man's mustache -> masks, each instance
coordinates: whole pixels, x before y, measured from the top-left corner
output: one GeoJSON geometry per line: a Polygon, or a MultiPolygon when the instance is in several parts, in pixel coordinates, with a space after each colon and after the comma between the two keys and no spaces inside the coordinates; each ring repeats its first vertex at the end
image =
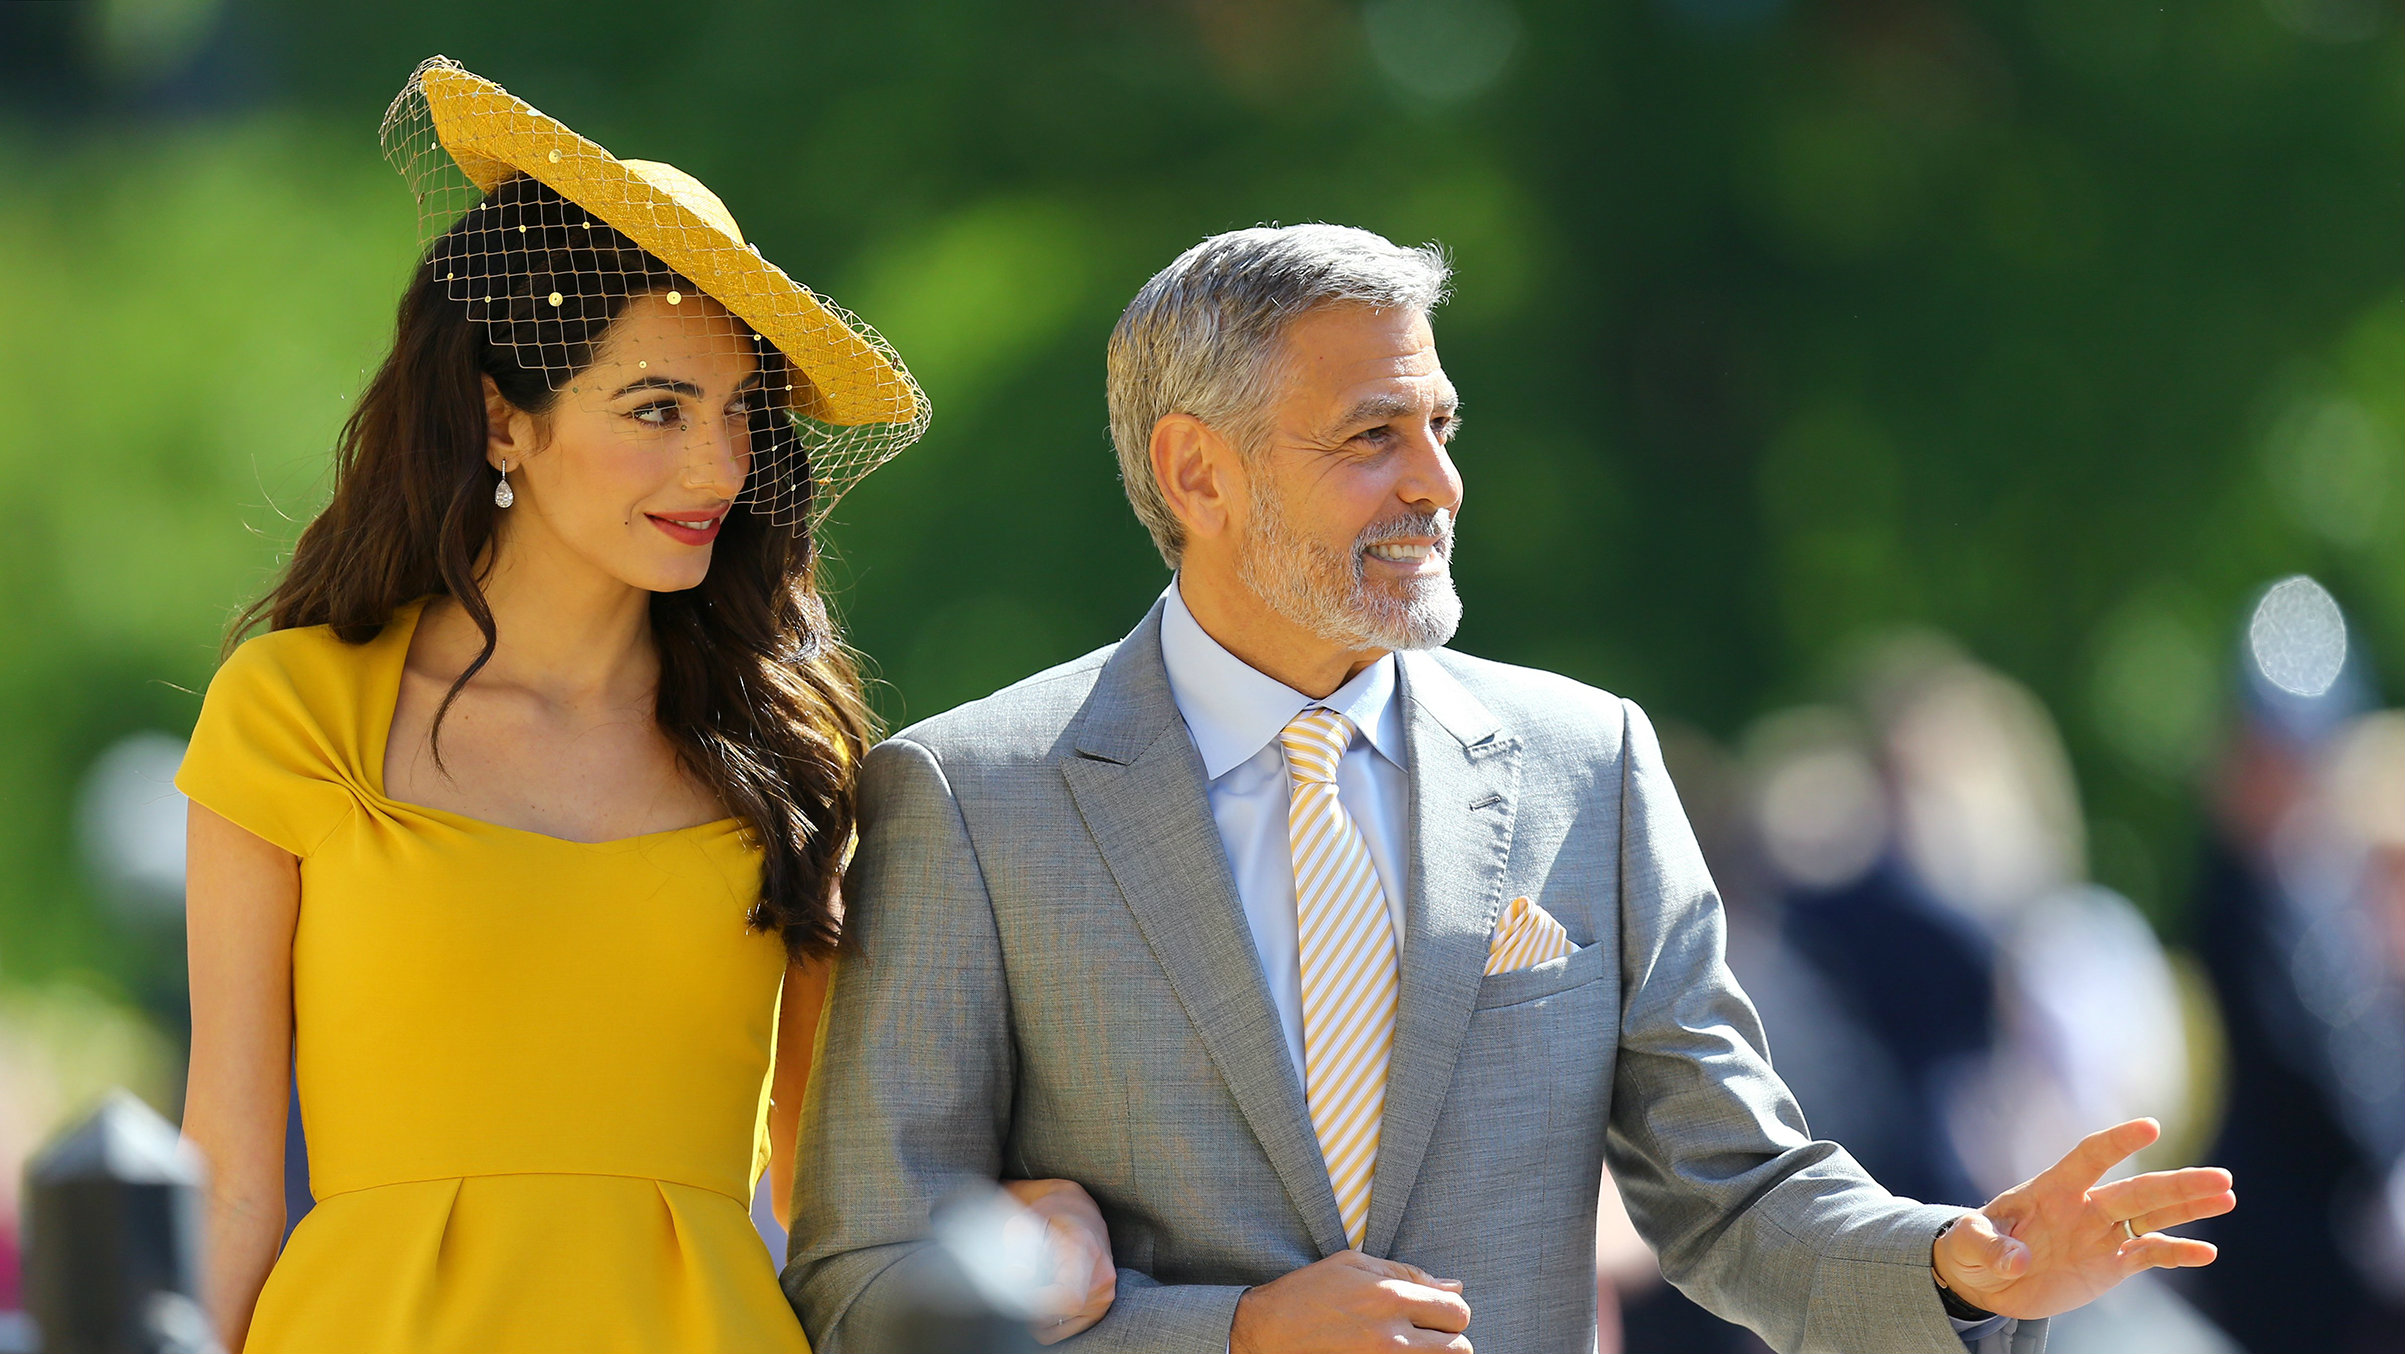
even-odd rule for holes
{"type": "Polygon", "coordinates": [[[1365,530],[1356,540],[1355,553],[1357,558],[1373,547],[1401,540],[1418,538],[1434,540],[1436,551],[1449,559],[1454,536],[1454,517],[1449,510],[1440,509],[1432,513],[1410,514],[1373,525],[1365,530]]]}

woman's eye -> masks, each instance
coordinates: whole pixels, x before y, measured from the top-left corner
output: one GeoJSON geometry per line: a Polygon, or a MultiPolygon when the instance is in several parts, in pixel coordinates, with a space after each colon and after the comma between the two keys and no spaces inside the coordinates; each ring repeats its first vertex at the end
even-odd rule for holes
{"type": "Polygon", "coordinates": [[[674,401],[657,401],[642,406],[630,412],[629,417],[650,426],[664,428],[679,422],[678,406],[674,401]]]}

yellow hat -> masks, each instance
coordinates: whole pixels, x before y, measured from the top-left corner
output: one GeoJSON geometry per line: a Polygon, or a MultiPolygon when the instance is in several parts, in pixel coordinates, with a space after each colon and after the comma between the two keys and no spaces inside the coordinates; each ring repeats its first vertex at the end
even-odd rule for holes
{"type": "Polygon", "coordinates": [[[423,140],[433,139],[479,195],[521,173],[539,181],[635,242],[734,314],[785,355],[800,378],[793,393],[793,412],[819,427],[812,454],[820,517],[842,491],[924,432],[928,400],[888,345],[868,325],[796,281],[747,243],[723,202],[699,181],[668,164],[617,157],[497,85],[438,55],[419,66],[387,115],[383,134],[388,155],[411,181],[433,234],[469,205],[467,193],[445,194],[423,140]]]}

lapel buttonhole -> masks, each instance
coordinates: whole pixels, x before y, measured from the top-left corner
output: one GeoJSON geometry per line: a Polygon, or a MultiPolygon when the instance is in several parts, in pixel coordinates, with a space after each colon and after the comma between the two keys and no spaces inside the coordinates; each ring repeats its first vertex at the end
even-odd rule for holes
{"type": "Polygon", "coordinates": [[[1494,793],[1483,797],[1471,803],[1469,807],[1472,811],[1488,808],[1501,804],[1505,797],[1499,793],[1494,793]]]}

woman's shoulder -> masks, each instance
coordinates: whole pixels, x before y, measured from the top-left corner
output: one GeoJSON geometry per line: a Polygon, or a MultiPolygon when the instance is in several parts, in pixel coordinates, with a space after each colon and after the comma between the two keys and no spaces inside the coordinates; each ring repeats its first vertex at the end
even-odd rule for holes
{"type": "Polygon", "coordinates": [[[347,704],[395,659],[393,646],[406,641],[404,624],[417,608],[413,603],[370,635],[347,639],[331,625],[296,626],[259,633],[241,641],[222,663],[209,685],[212,700],[221,694],[253,701],[285,701],[305,711],[329,704],[347,704]]]}
{"type": "Polygon", "coordinates": [[[176,784],[191,798],[296,855],[306,855],[371,787],[378,740],[390,719],[392,689],[408,643],[415,607],[403,609],[377,630],[353,640],[329,626],[290,627],[257,635],[236,646],[210,683],[176,784]]]}
{"type": "Polygon", "coordinates": [[[357,661],[359,646],[344,642],[330,626],[318,625],[267,631],[243,639],[224,659],[212,680],[212,687],[228,684],[244,687],[306,687],[338,678],[357,661]]]}

